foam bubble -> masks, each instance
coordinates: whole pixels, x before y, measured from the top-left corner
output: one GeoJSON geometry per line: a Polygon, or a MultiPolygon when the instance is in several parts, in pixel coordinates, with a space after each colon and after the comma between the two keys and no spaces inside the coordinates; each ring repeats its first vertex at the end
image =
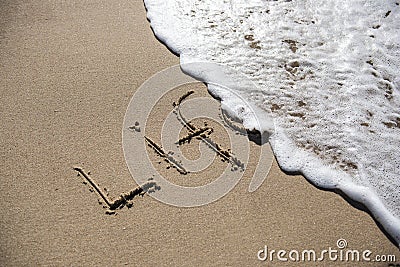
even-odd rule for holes
{"type": "MultiPolygon", "coordinates": [[[[214,62],[225,66],[223,79],[216,79],[222,86],[209,85],[209,91],[222,100],[223,108],[242,119],[247,128],[257,127],[248,111],[240,112],[240,99],[244,99],[257,109],[258,117],[264,118],[271,109],[277,130],[271,137],[271,144],[281,167],[290,171],[300,171],[311,181],[319,186],[339,189],[354,199],[365,204],[393,238],[400,244],[400,97],[399,93],[400,47],[400,11],[396,1],[327,0],[281,1],[253,0],[249,1],[199,0],[145,0],[151,25],[156,35],[170,48],[181,55],[181,65],[193,62],[214,62]],[[241,73],[257,85],[242,84],[236,73],[241,73]],[[234,94],[226,89],[233,88],[234,94]]],[[[199,70],[194,67],[184,70],[192,75],[211,82],[218,75],[215,69],[199,70]]],[[[265,118],[265,125],[260,127],[259,131],[270,131],[271,122],[265,118]]]]}

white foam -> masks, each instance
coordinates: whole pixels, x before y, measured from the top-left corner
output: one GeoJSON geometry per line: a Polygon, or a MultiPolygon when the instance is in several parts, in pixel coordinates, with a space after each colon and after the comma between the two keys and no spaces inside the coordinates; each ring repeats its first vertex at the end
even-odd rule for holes
{"type": "MultiPolygon", "coordinates": [[[[396,1],[326,0],[279,1],[257,0],[243,1],[212,0],[145,0],[149,20],[155,33],[164,43],[181,56],[181,65],[196,62],[212,62],[224,65],[224,79],[216,79],[223,86],[209,85],[210,92],[222,99],[223,107],[242,119],[247,128],[257,128],[262,131],[271,131],[271,122],[267,118],[268,111],[272,110],[276,131],[271,137],[271,144],[281,167],[289,171],[300,171],[311,181],[321,187],[339,189],[352,198],[365,204],[390,235],[400,243],[400,83],[400,8],[396,1]],[[265,122],[264,126],[256,126],[249,111],[238,111],[238,99],[246,99],[257,111],[257,116],[265,122]],[[252,86],[242,80],[250,79],[256,86],[252,86]],[[247,79],[241,79],[236,73],[244,74],[247,79]],[[233,93],[225,88],[233,88],[233,93]]],[[[215,70],[199,70],[194,67],[188,67],[184,71],[210,82],[217,76],[215,70]]]]}

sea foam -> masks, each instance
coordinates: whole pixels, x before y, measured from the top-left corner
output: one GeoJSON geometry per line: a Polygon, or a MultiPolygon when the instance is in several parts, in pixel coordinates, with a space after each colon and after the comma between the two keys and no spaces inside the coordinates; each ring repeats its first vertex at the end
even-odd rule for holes
{"type": "MultiPolygon", "coordinates": [[[[242,118],[247,129],[256,128],[262,132],[272,130],[267,127],[263,128],[246,119],[245,112],[237,112],[235,93],[258,109],[260,121],[274,120],[275,128],[269,140],[279,163],[285,171],[299,171],[314,184],[324,188],[340,190],[353,199],[364,204],[396,242],[400,243],[400,61],[400,9],[398,1],[389,1],[304,0],[300,1],[282,0],[244,0],[240,1],[216,0],[145,0],[149,20],[156,36],[181,57],[181,66],[193,66],[195,62],[213,62],[226,66],[226,73],[239,86],[233,86],[235,95],[222,86],[209,84],[208,90],[222,100],[222,106],[242,118]],[[246,86],[235,73],[240,73],[258,86],[246,86]]],[[[194,67],[186,67],[185,71],[206,81],[212,80],[212,72],[199,71],[194,67]]]]}

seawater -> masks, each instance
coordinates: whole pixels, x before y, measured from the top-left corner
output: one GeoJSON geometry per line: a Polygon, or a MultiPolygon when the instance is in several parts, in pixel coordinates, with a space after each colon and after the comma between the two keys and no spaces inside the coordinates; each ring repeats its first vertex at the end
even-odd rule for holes
{"type": "Polygon", "coordinates": [[[279,164],[285,171],[299,171],[314,184],[324,188],[341,190],[351,198],[364,204],[395,240],[400,244],[400,29],[400,10],[399,1],[293,0],[240,0],[145,0],[149,20],[156,36],[178,55],[184,70],[190,74],[210,82],[208,86],[209,91],[221,99],[222,107],[242,120],[247,128],[271,132],[270,142],[279,164]],[[212,82],[214,70],[197,69],[195,62],[212,62],[225,66],[224,73],[229,79],[219,79],[220,86],[212,82]],[[240,105],[237,94],[256,108],[251,111],[240,105]],[[262,124],[255,124],[248,114],[254,111],[262,124]],[[241,75],[252,81],[256,86],[242,82],[241,75]],[[271,119],[274,123],[274,129],[268,126],[271,119]],[[225,87],[233,88],[234,93],[225,87]],[[233,81],[237,86],[230,86],[233,81]]]}

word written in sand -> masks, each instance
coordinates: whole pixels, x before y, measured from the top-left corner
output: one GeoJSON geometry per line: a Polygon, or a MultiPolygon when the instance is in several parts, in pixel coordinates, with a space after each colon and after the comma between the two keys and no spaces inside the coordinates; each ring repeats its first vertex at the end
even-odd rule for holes
{"type": "Polygon", "coordinates": [[[187,142],[187,143],[191,143],[190,142],[193,138],[201,136],[201,137],[205,138],[214,131],[212,130],[214,129],[207,127],[204,128],[201,128],[193,132],[189,132],[189,134],[178,140],[178,141],[174,143],[177,144],[181,145],[187,142]]]}
{"type": "Polygon", "coordinates": [[[239,169],[244,172],[245,167],[243,163],[235,156],[228,150],[225,149],[220,145],[215,142],[209,137],[204,134],[208,130],[210,135],[213,131],[213,129],[207,127],[199,129],[189,122],[182,114],[180,110],[180,106],[185,99],[191,95],[194,91],[189,91],[189,92],[180,97],[178,101],[173,103],[174,109],[174,113],[176,114],[177,118],[181,123],[190,133],[185,137],[177,142],[178,144],[187,141],[190,142],[191,138],[195,137],[199,139],[205,143],[209,147],[214,151],[215,151],[217,155],[221,157],[223,161],[227,161],[232,165],[234,169],[239,169]]]}
{"type": "Polygon", "coordinates": [[[175,168],[179,173],[184,175],[188,174],[188,171],[184,168],[182,164],[176,160],[173,156],[165,152],[164,151],[160,145],[159,145],[149,138],[145,136],[146,137],[144,137],[149,146],[149,147],[153,148],[153,149],[160,157],[164,158],[165,161],[169,163],[171,167],[175,168]]]}
{"type": "Polygon", "coordinates": [[[74,167],[73,169],[78,172],[78,176],[82,175],[86,181],[90,184],[107,205],[108,209],[106,212],[107,215],[115,214],[115,210],[122,209],[125,205],[130,209],[133,205],[132,201],[135,196],[144,196],[145,193],[152,193],[156,191],[161,189],[155,182],[150,180],[144,184],[130,191],[131,192],[121,194],[118,198],[114,200],[110,200],[104,192],[100,188],[96,182],[91,178],[90,179],[89,174],[85,173],[83,169],[79,167],[74,167]]]}
{"type": "Polygon", "coordinates": [[[181,103],[191,95],[195,92],[191,90],[192,91],[189,91],[180,97],[177,102],[173,102],[173,107],[177,107],[181,105],[181,103]]]}

